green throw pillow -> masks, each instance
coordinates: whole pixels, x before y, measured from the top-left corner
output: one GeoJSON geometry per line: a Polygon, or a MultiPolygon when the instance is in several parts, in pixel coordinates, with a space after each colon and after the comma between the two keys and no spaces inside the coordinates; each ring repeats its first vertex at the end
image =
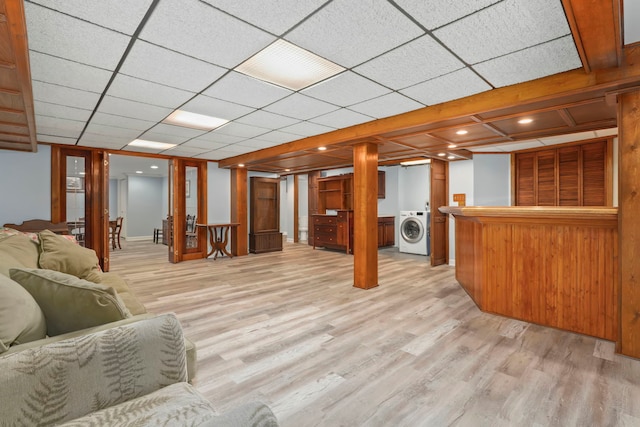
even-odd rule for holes
{"type": "Polygon", "coordinates": [[[58,271],[69,274],[96,283],[101,283],[101,271],[95,251],[85,248],[62,237],[48,230],[45,230],[39,233],[41,248],[39,263],[40,268],[58,271]]]}
{"type": "Polygon", "coordinates": [[[12,344],[20,344],[45,338],[46,334],[46,330],[45,319],[42,311],[32,296],[20,285],[4,275],[0,275],[0,353],[5,352],[12,344]]]}
{"type": "Polygon", "coordinates": [[[9,268],[18,267],[37,268],[38,252],[38,245],[25,235],[20,233],[6,237],[0,241],[0,274],[9,277],[9,268]]]}
{"type": "Polygon", "coordinates": [[[10,276],[30,293],[43,311],[47,327],[47,335],[53,336],[100,325],[123,319],[131,316],[129,312],[113,288],[90,282],[71,275],[51,270],[23,268],[25,269],[10,269],[10,276]]]}

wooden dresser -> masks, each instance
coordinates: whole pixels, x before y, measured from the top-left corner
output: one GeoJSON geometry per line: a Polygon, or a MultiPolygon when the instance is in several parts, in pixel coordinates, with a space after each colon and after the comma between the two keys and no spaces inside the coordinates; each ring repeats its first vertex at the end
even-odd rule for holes
{"type": "MultiPolygon", "coordinates": [[[[339,210],[336,215],[332,215],[318,214],[312,215],[313,227],[313,248],[322,247],[332,249],[343,250],[348,253],[353,254],[353,210],[339,210]]],[[[378,217],[378,247],[393,246],[395,243],[395,216],[378,217]]]]}

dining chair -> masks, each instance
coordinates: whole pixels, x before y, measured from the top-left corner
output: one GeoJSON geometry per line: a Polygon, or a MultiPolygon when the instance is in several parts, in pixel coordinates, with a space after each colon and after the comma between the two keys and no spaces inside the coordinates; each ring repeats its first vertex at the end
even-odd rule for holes
{"type": "Polygon", "coordinates": [[[197,243],[196,220],[196,215],[187,215],[186,222],[186,248],[192,248],[197,247],[197,243]]]}
{"type": "Polygon", "coordinates": [[[117,217],[115,221],[109,221],[110,229],[110,238],[113,251],[116,249],[116,242],[118,248],[122,250],[121,245],[120,238],[123,221],[123,217],[119,216],[121,217],[117,217]]]}

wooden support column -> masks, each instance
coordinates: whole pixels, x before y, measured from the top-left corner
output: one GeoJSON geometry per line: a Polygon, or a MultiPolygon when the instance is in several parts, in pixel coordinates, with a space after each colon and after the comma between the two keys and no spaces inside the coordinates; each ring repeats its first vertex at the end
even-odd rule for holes
{"type": "Polygon", "coordinates": [[[640,359],[640,261],[640,192],[640,91],[620,94],[618,98],[619,160],[619,215],[618,219],[619,233],[620,312],[620,334],[618,346],[618,351],[622,354],[640,359]]]}
{"type": "Polygon", "coordinates": [[[299,240],[299,208],[298,203],[299,205],[299,174],[294,175],[293,188],[294,193],[293,202],[293,242],[298,244],[299,240]]]}
{"type": "Polygon", "coordinates": [[[241,225],[231,228],[231,253],[235,256],[248,255],[248,209],[247,202],[248,198],[247,183],[247,170],[243,168],[235,168],[231,170],[231,222],[236,222],[241,225]]]}
{"type": "Polygon", "coordinates": [[[353,197],[354,219],[354,286],[363,289],[368,289],[378,286],[378,275],[377,220],[378,152],[378,146],[374,143],[362,143],[354,146],[354,171],[353,186],[354,192],[353,197]]]}

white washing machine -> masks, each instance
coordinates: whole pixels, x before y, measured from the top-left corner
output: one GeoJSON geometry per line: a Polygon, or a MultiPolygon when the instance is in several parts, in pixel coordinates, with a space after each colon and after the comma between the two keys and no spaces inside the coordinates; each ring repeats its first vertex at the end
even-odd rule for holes
{"type": "Polygon", "coordinates": [[[428,221],[428,211],[400,211],[399,252],[423,255],[428,255],[428,238],[429,234],[428,221]]]}

